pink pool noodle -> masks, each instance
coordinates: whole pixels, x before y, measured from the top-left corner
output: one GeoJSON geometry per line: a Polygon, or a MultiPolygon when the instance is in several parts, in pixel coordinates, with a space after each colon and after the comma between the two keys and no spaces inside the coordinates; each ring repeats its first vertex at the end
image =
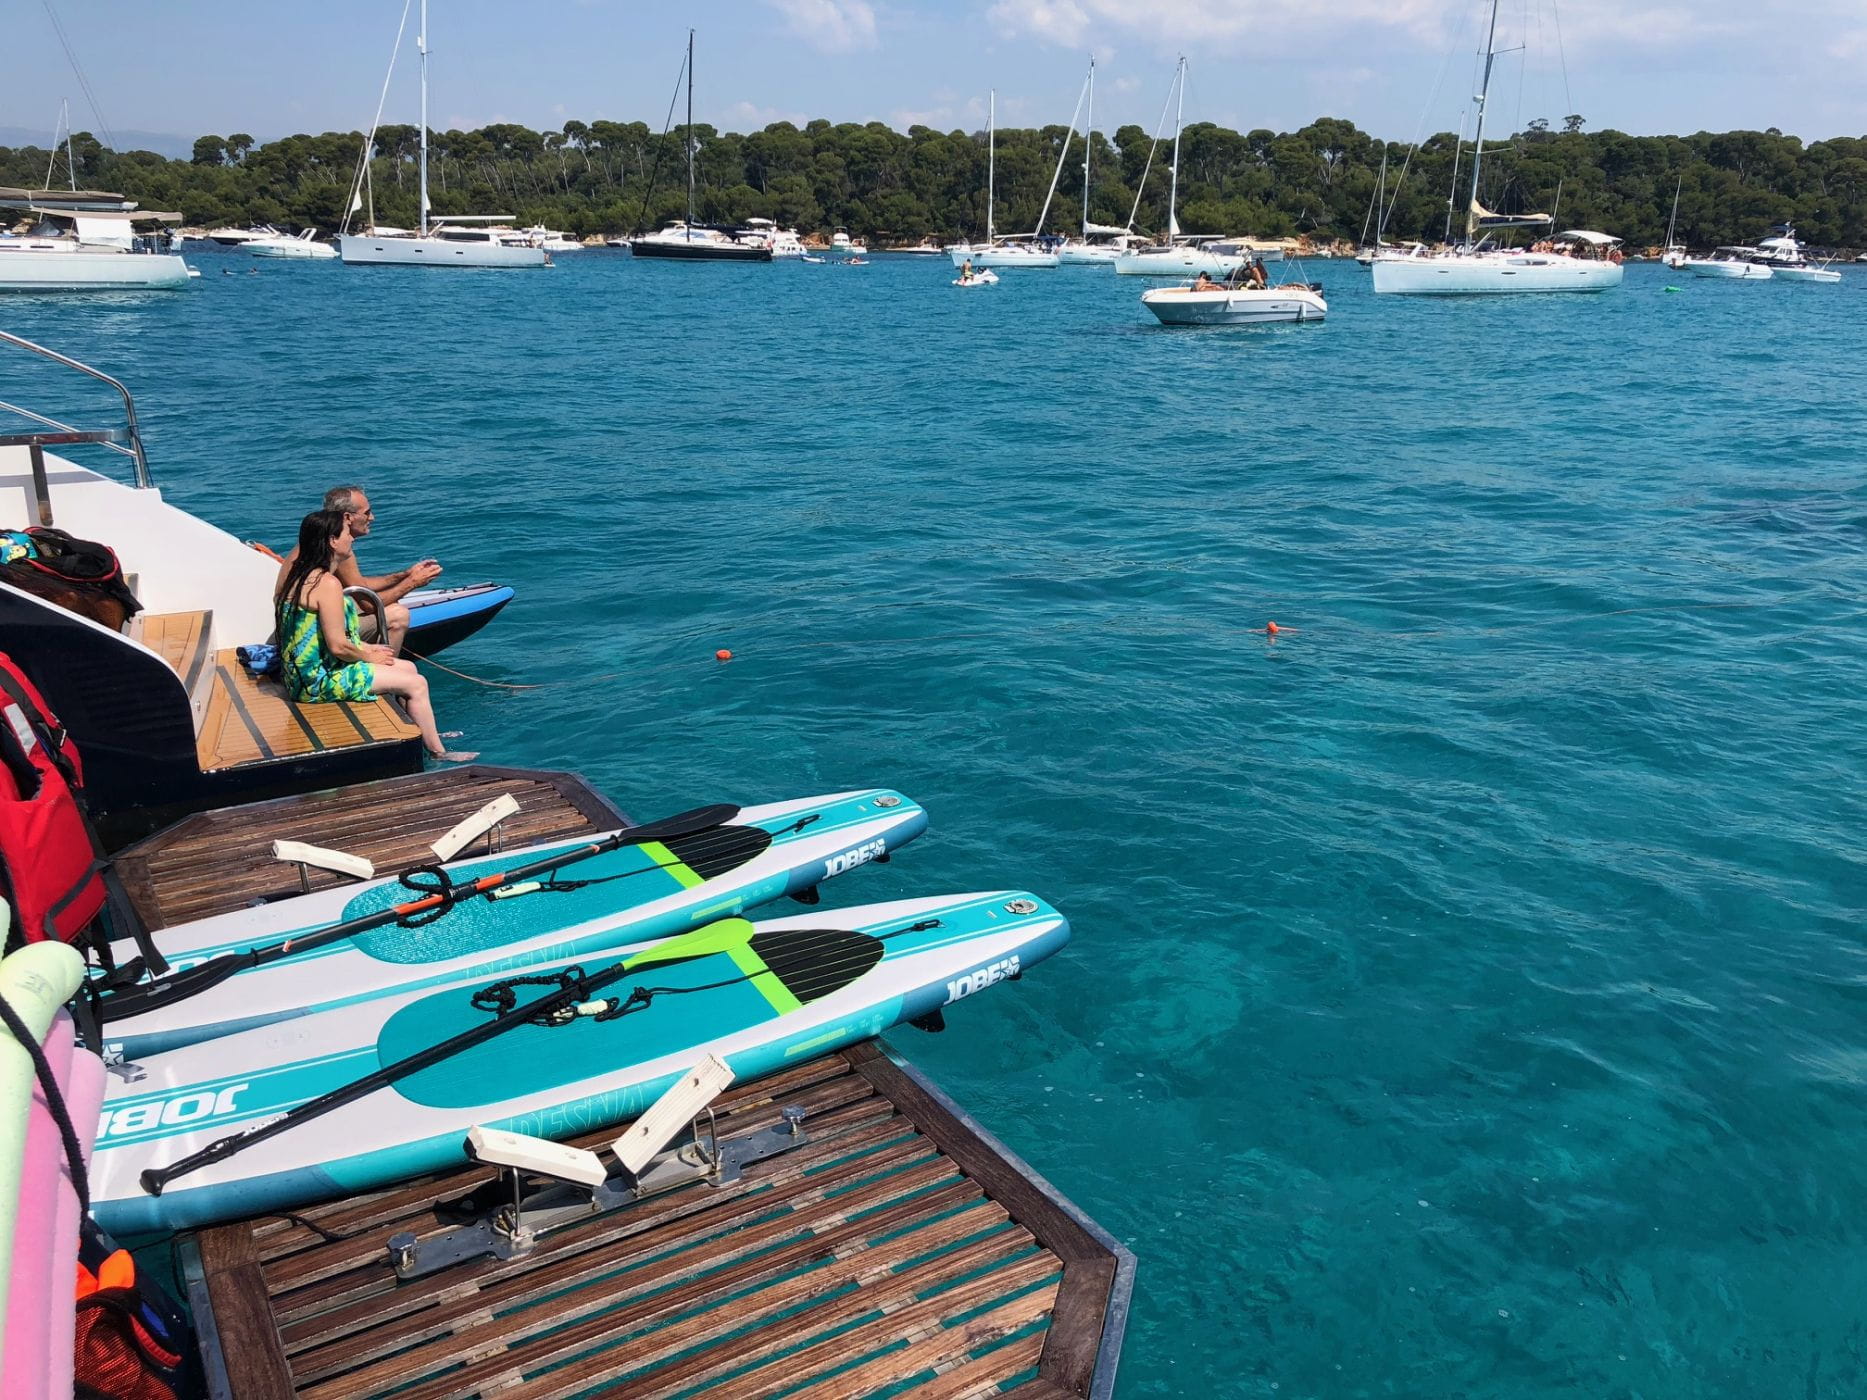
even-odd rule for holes
{"type": "MultiPolygon", "coordinates": [[[[7,1400],[31,1400],[50,1395],[51,1339],[55,1309],[69,1313],[75,1279],[61,1299],[54,1292],[54,1258],[61,1249],[75,1258],[77,1234],[62,1244],[55,1228],[59,1190],[69,1191],[62,1138],[46,1104],[43,1086],[35,1082],[23,1156],[10,1275],[3,1370],[0,1374],[0,1395],[7,1400]]],[[[66,1093],[73,1078],[74,1034],[70,1014],[59,1011],[44,1041],[44,1053],[62,1093],[66,1093]]],[[[94,1111],[87,1126],[94,1132],[96,1116],[94,1111]]]]}
{"type": "MultiPolygon", "coordinates": [[[[71,1073],[64,1087],[70,1116],[89,1166],[106,1087],[106,1069],[100,1057],[81,1046],[75,1050],[71,1073]]],[[[60,1157],[60,1187],[54,1232],[58,1247],[54,1252],[50,1296],[55,1299],[73,1299],[75,1294],[81,1217],[79,1200],[62,1151],[60,1157]]],[[[50,1375],[46,1395],[61,1396],[74,1392],[75,1310],[68,1306],[53,1312],[49,1336],[50,1375]]]]}

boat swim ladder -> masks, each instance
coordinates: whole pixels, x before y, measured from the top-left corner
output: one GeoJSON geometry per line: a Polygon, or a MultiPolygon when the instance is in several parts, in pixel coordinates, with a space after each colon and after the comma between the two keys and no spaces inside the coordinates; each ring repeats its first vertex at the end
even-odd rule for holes
{"type": "Polygon", "coordinates": [[[147,490],[152,484],[132,396],[123,382],[85,363],[11,333],[0,331],[0,344],[10,345],[85,374],[114,388],[124,400],[125,425],[118,429],[84,430],[1,399],[0,409],[38,425],[38,429],[0,434],[0,447],[23,446],[29,449],[37,514],[41,525],[50,526],[53,522],[44,452],[45,447],[98,443],[131,458],[135,467],[135,486],[147,490]]]}

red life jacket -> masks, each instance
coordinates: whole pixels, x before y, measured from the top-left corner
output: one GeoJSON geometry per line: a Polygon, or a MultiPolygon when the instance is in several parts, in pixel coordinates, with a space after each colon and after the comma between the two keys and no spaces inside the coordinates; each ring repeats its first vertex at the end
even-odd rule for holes
{"type": "Polygon", "coordinates": [[[4,654],[0,654],[0,888],[13,908],[13,938],[30,942],[48,939],[76,942],[98,915],[107,897],[102,864],[76,793],[82,786],[82,767],[75,743],[58,723],[34,685],[4,654]]]}

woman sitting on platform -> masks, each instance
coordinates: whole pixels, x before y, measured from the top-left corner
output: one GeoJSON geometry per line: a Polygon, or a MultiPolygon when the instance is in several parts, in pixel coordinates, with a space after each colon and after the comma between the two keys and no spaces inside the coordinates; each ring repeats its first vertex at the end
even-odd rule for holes
{"type": "Polygon", "coordinates": [[[352,537],[346,513],[322,509],[303,517],[296,553],[281,569],[274,597],[284,684],[292,700],[304,702],[361,701],[387,695],[403,698],[430,757],[440,761],[465,762],[478,754],[446,750],[438,733],[426,679],[411,660],[399,659],[388,646],[362,643],[359,634],[359,616],[355,602],[345,595],[332,566],[352,549],[352,537]]]}

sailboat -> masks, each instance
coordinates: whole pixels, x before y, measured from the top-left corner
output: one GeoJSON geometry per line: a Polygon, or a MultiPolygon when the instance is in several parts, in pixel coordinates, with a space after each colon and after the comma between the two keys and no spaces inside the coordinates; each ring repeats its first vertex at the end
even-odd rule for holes
{"type": "Polygon", "coordinates": [[[1384,232],[1386,214],[1385,177],[1388,162],[1387,143],[1383,141],[1382,158],[1377,183],[1377,188],[1367,216],[1364,221],[1361,244],[1356,256],[1358,262],[1365,266],[1371,264],[1375,256],[1385,247],[1384,232]],[[1374,228],[1375,237],[1372,245],[1367,242],[1367,235],[1370,225],[1374,228]]]}
{"type": "Polygon", "coordinates": [[[1675,196],[1669,221],[1665,247],[1662,251],[1661,260],[1666,267],[1676,269],[1681,268],[1687,260],[1688,253],[1684,246],[1675,241],[1676,222],[1680,192],[1682,188],[1683,175],[1676,180],[1675,196]]]}
{"type": "MultiPolygon", "coordinates": [[[[1185,277],[1204,272],[1211,276],[1227,276],[1245,264],[1249,255],[1240,243],[1214,235],[1181,235],[1177,221],[1177,181],[1184,108],[1186,58],[1180,57],[1169,96],[1170,104],[1177,99],[1172,163],[1170,169],[1168,234],[1165,242],[1123,252],[1112,259],[1116,273],[1127,275],[1185,277]]],[[[1134,207],[1137,212],[1141,193],[1145,188],[1147,171],[1145,167],[1134,207]]],[[[1149,167],[1154,154],[1150,149],[1149,167]]],[[[1158,127],[1155,144],[1159,141],[1158,127]]]]}
{"type": "Polygon", "coordinates": [[[995,192],[995,89],[989,94],[988,140],[988,189],[986,237],[982,243],[960,242],[947,249],[954,265],[963,268],[969,263],[976,268],[1053,268],[1058,266],[1058,255],[1037,245],[1037,234],[996,236],[994,222],[995,192]]]}
{"type": "Polygon", "coordinates": [[[687,155],[687,218],[673,223],[659,232],[632,237],[628,245],[634,257],[674,259],[692,261],[771,262],[774,254],[773,242],[762,238],[741,243],[720,230],[697,225],[695,221],[695,143],[692,132],[694,30],[690,29],[685,65],[687,96],[687,119],[682,133],[687,155]]]}
{"type": "Polygon", "coordinates": [[[1479,204],[1485,110],[1494,63],[1498,0],[1493,0],[1480,93],[1477,100],[1473,162],[1464,242],[1450,253],[1423,258],[1404,251],[1379,251],[1371,263],[1374,292],[1386,294],[1469,294],[1543,292],[1597,292],[1621,285],[1623,273],[1616,237],[1591,230],[1571,230],[1551,238],[1551,248],[1560,243],[1562,251],[1525,251],[1486,246],[1493,234],[1511,228],[1552,228],[1553,216],[1537,213],[1510,215],[1496,213],[1479,204]]]}
{"type": "Polygon", "coordinates": [[[1080,236],[1066,241],[1058,251],[1059,263],[1069,265],[1108,265],[1140,240],[1132,231],[1132,224],[1126,228],[1091,223],[1090,217],[1091,167],[1093,145],[1093,89],[1095,65],[1093,55],[1090,60],[1086,86],[1088,108],[1085,129],[1085,152],[1083,162],[1083,201],[1080,236]]]}
{"type": "Polygon", "coordinates": [[[428,172],[427,0],[422,0],[417,44],[420,57],[421,112],[419,158],[419,223],[417,231],[391,230],[372,226],[360,233],[348,233],[348,219],[363,209],[375,129],[366,139],[349,211],[337,243],[344,264],[465,267],[541,267],[549,264],[545,249],[530,240],[517,244],[505,241],[511,234],[511,215],[453,216],[431,222],[428,172]]]}

